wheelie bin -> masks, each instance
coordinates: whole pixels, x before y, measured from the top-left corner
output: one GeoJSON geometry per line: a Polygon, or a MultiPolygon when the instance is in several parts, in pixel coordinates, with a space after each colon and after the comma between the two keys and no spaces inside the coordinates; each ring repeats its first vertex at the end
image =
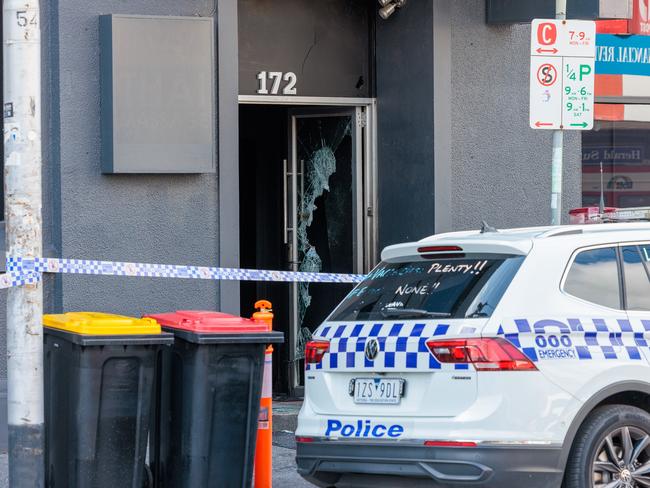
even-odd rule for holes
{"type": "Polygon", "coordinates": [[[164,352],[157,379],[158,392],[155,425],[152,429],[151,466],[156,488],[247,488],[251,485],[265,350],[268,344],[283,342],[283,333],[269,331],[265,323],[217,312],[195,311],[180,311],[173,313],[147,315],[160,323],[164,330],[174,334],[176,340],[170,351],[164,352]]]}
{"type": "Polygon", "coordinates": [[[173,335],[163,332],[154,319],[142,319],[92,312],[73,312],[64,314],[44,316],[45,440],[46,488],[143,488],[145,466],[157,357],[160,349],[173,344],[173,335]]]}

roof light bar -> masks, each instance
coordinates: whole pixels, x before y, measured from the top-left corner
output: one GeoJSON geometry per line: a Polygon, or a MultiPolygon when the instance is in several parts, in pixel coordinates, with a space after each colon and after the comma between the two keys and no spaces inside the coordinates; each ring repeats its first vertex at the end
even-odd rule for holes
{"type": "Polygon", "coordinates": [[[591,224],[612,223],[635,222],[645,222],[650,221],[650,207],[619,208],[605,207],[602,212],[596,207],[583,207],[569,211],[570,221],[571,224],[591,224]]]}

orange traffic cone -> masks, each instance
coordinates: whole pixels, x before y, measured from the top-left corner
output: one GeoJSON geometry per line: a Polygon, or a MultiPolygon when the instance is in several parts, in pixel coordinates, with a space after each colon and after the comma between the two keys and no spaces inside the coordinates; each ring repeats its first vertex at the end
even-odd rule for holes
{"type": "MultiPolygon", "coordinates": [[[[271,345],[266,348],[265,356],[260,411],[258,419],[258,428],[255,457],[254,476],[254,484],[255,488],[272,488],[272,482],[272,363],[272,357],[273,349],[271,345]]],[[[261,300],[256,302],[254,306],[258,311],[253,314],[253,320],[264,322],[268,325],[268,330],[272,330],[273,315],[271,302],[265,300],[261,300]]]]}

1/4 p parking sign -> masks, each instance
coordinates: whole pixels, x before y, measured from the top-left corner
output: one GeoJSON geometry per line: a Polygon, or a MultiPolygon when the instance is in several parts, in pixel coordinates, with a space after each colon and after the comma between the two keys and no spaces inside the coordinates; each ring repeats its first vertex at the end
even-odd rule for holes
{"type": "Polygon", "coordinates": [[[594,21],[574,21],[537,19],[532,22],[531,35],[530,106],[530,126],[535,129],[562,129],[587,130],[593,128],[594,96],[594,66],[596,34],[594,21]]]}

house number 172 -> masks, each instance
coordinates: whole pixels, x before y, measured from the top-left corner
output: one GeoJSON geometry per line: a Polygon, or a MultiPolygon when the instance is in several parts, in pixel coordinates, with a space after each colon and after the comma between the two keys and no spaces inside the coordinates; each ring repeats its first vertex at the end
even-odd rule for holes
{"type": "Polygon", "coordinates": [[[270,94],[275,95],[279,94],[281,85],[282,83],[282,95],[296,95],[297,91],[296,89],[297,77],[294,72],[272,72],[262,71],[257,74],[258,84],[257,94],[264,95],[270,94]]]}

